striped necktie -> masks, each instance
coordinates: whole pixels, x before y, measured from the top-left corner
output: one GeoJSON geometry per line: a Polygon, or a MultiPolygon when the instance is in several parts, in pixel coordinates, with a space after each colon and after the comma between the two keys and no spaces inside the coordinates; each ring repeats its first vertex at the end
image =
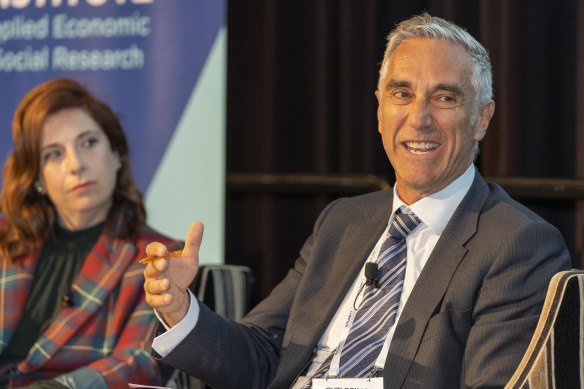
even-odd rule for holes
{"type": "Polygon", "coordinates": [[[384,343],[389,330],[395,321],[403,287],[406,265],[406,236],[419,225],[420,221],[415,215],[403,207],[398,209],[388,232],[388,236],[382,244],[377,261],[380,270],[378,275],[379,287],[367,286],[364,295],[363,300],[356,314],[348,335],[343,345],[340,361],[339,377],[367,377],[373,370],[374,365],[384,343]]]}
{"type": "MultiPolygon", "coordinates": [[[[386,237],[382,244],[376,261],[379,267],[378,276],[378,287],[368,285],[365,290],[362,302],[356,313],[349,333],[342,346],[338,377],[362,378],[370,376],[373,371],[375,362],[384,344],[389,330],[395,321],[402,291],[406,267],[406,236],[420,224],[420,219],[407,208],[403,206],[397,210],[386,237]]],[[[323,363],[313,378],[321,378],[330,366],[334,352],[323,363]]],[[[310,388],[312,383],[308,382],[303,388],[310,388]]]]}

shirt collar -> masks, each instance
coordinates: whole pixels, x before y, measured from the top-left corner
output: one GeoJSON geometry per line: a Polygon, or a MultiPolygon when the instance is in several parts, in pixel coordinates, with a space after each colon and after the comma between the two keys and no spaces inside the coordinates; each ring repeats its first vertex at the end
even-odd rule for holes
{"type": "Polygon", "coordinates": [[[397,189],[397,185],[394,185],[394,193],[392,211],[392,216],[402,205],[411,209],[425,225],[437,235],[441,234],[445,228],[456,209],[470,188],[474,179],[475,169],[474,164],[471,164],[463,174],[446,187],[440,191],[423,198],[408,206],[400,199],[397,189]]]}

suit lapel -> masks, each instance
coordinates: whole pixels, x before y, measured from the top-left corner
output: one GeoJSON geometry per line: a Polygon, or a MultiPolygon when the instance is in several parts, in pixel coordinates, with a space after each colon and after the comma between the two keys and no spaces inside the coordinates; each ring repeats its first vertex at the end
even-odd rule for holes
{"type": "Polygon", "coordinates": [[[133,259],[135,250],[132,244],[116,241],[114,245],[105,235],[101,235],[98,241],[84,262],[81,269],[72,286],[72,306],[62,308],[32,348],[27,359],[19,365],[19,369],[24,372],[36,370],[45,363],[64,345],[68,342],[95,313],[99,309],[103,306],[111,292],[115,288],[127,267],[133,259]]]}
{"type": "Polygon", "coordinates": [[[390,195],[389,200],[365,209],[366,215],[347,226],[341,239],[333,238],[341,244],[334,255],[328,255],[326,260],[314,265],[314,269],[305,275],[297,297],[298,304],[293,308],[287,328],[300,329],[293,333],[289,343],[293,343],[307,346],[298,350],[298,356],[289,364],[290,371],[299,371],[303,369],[303,365],[311,358],[311,353],[334,316],[374,246],[378,238],[386,227],[391,208],[392,199],[390,195]],[[304,325],[311,322],[310,326],[304,325]]]}
{"type": "Polygon", "coordinates": [[[385,226],[369,225],[353,225],[346,228],[343,246],[339,248],[334,265],[330,267],[328,274],[313,275],[309,278],[320,278],[314,281],[306,280],[313,285],[315,281],[320,286],[320,293],[309,293],[301,299],[307,302],[301,309],[299,317],[306,322],[322,324],[318,328],[312,327],[312,335],[320,335],[321,326],[327,325],[350,288],[357,275],[368,256],[375,242],[372,237],[379,236],[385,226]]]}
{"type": "Polygon", "coordinates": [[[477,171],[472,185],[469,191],[455,212],[442,234],[419,277],[404,308],[399,320],[389,349],[384,371],[385,387],[401,387],[418,349],[426,327],[431,316],[443,297],[451,279],[456,269],[466,254],[465,244],[476,232],[479,215],[488,195],[488,187],[477,171]]]}

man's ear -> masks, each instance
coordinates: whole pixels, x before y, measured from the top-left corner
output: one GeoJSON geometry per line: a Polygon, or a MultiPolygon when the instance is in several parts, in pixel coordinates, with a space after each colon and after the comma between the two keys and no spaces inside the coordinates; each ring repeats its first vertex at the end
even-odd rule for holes
{"type": "Polygon", "coordinates": [[[382,131],[382,127],[381,122],[382,124],[381,105],[381,95],[379,91],[380,90],[375,90],[375,95],[377,99],[378,103],[377,111],[378,129],[378,131],[381,135],[382,131]]]}
{"type": "Polygon", "coordinates": [[[491,100],[486,103],[480,111],[479,115],[475,129],[475,134],[474,139],[477,141],[481,141],[485,135],[491,119],[493,116],[495,109],[495,101],[491,100]]]}

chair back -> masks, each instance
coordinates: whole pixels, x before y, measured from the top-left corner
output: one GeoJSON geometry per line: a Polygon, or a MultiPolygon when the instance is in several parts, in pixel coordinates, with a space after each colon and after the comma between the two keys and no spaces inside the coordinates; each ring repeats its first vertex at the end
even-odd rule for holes
{"type": "Polygon", "coordinates": [[[239,320],[246,314],[250,307],[252,287],[254,280],[252,272],[249,267],[238,265],[231,265],[224,264],[220,265],[202,265],[200,268],[196,278],[190,288],[199,300],[203,302],[221,316],[233,320],[239,320]]]}
{"type": "Polygon", "coordinates": [[[584,270],[574,269],[567,271],[562,271],[553,276],[550,282],[542,311],[532,339],[515,373],[505,387],[505,389],[573,389],[584,388],[584,270]]]}

